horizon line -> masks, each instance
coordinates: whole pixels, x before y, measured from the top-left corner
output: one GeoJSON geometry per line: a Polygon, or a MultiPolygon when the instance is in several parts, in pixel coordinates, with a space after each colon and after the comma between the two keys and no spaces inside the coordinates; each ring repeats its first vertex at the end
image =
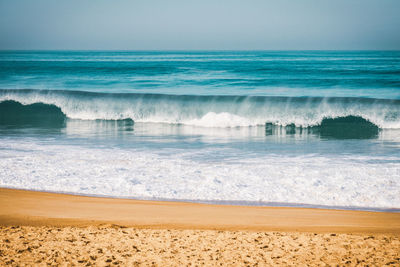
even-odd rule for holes
{"type": "Polygon", "coordinates": [[[86,51],[111,52],[119,51],[122,52],[265,52],[280,52],[285,51],[289,52],[304,51],[344,51],[342,52],[349,51],[400,51],[400,47],[399,49],[10,49],[0,49],[1,52],[6,51],[66,51],[71,51],[82,52],[86,51]]]}

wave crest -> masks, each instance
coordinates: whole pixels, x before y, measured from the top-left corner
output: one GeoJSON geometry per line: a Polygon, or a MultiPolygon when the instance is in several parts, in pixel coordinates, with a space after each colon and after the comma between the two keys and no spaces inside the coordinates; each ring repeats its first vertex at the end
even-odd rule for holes
{"type": "MultiPolygon", "coordinates": [[[[0,90],[0,101],[15,101],[25,105],[38,105],[37,103],[47,104],[53,107],[46,112],[40,112],[34,109],[38,116],[49,116],[48,113],[53,113],[61,119],[67,117],[71,119],[92,120],[112,120],[131,119],[137,122],[150,122],[180,124],[207,127],[235,127],[263,125],[267,123],[279,126],[291,126],[304,128],[323,125],[327,119],[344,118],[360,118],[373,124],[380,128],[400,129],[400,100],[392,100],[357,98],[274,97],[247,96],[192,96],[141,94],[123,94],[93,93],[73,91],[25,90],[0,90]]],[[[12,120],[12,115],[8,112],[2,112],[2,120],[12,120]]],[[[32,107],[27,109],[32,111],[32,107]]]]}

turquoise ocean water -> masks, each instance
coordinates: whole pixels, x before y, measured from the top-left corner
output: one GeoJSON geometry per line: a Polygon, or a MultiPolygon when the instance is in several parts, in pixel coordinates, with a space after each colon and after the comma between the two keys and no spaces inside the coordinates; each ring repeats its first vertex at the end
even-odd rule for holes
{"type": "Polygon", "coordinates": [[[400,210],[400,51],[394,51],[180,51],[161,52],[153,51],[1,51],[0,56],[0,186],[5,187],[119,197],[260,205],[304,206],[383,210],[400,210]]]}

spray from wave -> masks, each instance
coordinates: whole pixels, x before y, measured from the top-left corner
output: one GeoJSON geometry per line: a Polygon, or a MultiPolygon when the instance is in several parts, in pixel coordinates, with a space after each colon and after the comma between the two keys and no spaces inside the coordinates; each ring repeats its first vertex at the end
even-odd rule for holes
{"type": "Polygon", "coordinates": [[[62,122],[66,118],[84,120],[118,120],[129,119],[135,122],[144,122],[178,124],[206,127],[238,127],[266,125],[268,131],[273,127],[300,128],[339,128],[349,124],[376,129],[400,129],[400,100],[371,99],[367,98],[331,98],[309,97],[274,97],[252,96],[200,96],[145,94],[117,94],[74,91],[23,90],[0,90],[1,113],[0,122],[32,122],[57,121],[62,122]]]}

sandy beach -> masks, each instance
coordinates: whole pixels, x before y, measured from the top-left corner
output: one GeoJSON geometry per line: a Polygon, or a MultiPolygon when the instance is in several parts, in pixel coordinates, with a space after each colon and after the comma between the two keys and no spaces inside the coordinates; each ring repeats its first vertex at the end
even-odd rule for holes
{"type": "Polygon", "coordinates": [[[145,201],[124,199],[100,198],[8,189],[0,189],[0,265],[18,265],[47,264],[56,265],[64,263],[86,266],[95,265],[103,266],[112,265],[153,265],[157,266],[198,265],[302,265],[306,264],[313,265],[386,265],[398,266],[400,262],[400,213],[394,213],[275,207],[257,207],[199,204],[178,202],[145,201]]]}
{"type": "Polygon", "coordinates": [[[0,0],[0,266],[280,266],[400,266],[400,15],[400,1],[319,1],[142,1],[0,0]]]}

